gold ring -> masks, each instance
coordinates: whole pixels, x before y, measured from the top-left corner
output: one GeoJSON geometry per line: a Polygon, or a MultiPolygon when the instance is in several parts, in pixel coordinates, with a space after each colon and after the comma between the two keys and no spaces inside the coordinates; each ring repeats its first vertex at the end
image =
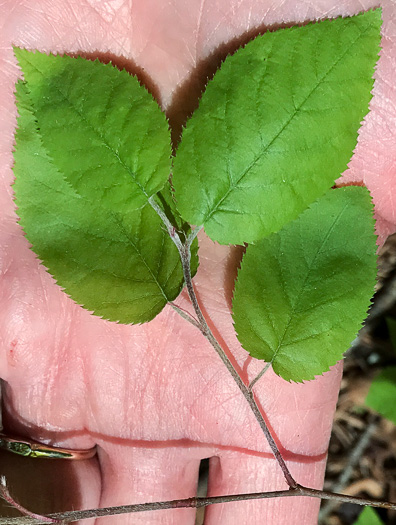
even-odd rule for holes
{"type": "Polygon", "coordinates": [[[0,433],[0,449],[2,449],[22,456],[34,458],[60,459],[79,460],[88,459],[94,457],[97,452],[96,446],[90,449],[82,450],[78,450],[54,447],[36,442],[27,440],[25,438],[11,437],[4,434],[0,433]]]}

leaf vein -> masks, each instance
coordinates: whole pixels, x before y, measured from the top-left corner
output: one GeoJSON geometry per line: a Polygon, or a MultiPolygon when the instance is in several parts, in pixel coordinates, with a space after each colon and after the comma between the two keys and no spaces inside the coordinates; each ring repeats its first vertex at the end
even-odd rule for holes
{"type": "Polygon", "coordinates": [[[213,216],[221,205],[240,182],[258,162],[276,140],[280,136],[303,107],[304,105],[312,95],[331,73],[344,57],[349,53],[351,49],[370,28],[369,26],[363,31],[361,31],[357,38],[349,45],[341,55],[331,66],[319,80],[300,104],[286,121],[282,124],[280,129],[266,146],[260,149],[260,150],[253,160],[242,172],[235,182],[219,200],[206,217],[205,217],[203,222],[209,221],[213,216]]]}

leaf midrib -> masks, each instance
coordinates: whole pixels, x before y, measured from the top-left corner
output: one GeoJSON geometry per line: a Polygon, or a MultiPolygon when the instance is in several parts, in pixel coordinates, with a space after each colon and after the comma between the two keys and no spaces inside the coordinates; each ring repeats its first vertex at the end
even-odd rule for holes
{"type": "MultiPolygon", "coordinates": [[[[161,294],[168,303],[169,299],[165,291],[152,271],[138,247],[130,237],[124,226],[122,222],[116,214],[110,210],[106,210],[113,219],[119,226],[121,231],[125,237],[124,242],[122,239],[118,239],[118,242],[121,242],[126,245],[131,245],[140,259],[148,271],[152,278],[152,282],[156,284],[161,294]]],[[[92,231],[88,233],[94,237],[107,241],[109,240],[105,236],[96,234],[92,231]]],[[[38,179],[35,181],[40,185],[44,185],[44,187],[48,188],[45,182],[38,179]]],[[[76,227],[73,225],[69,225],[62,222],[62,225],[73,229],[76,227]]],[[[48,187],[50,188],[52,191],[52,187],[48,187]]],[[[60,172],[57,170],[58,174],[60,172]]],[[[81,261],[78,263],[81,264],[81,261]]]]}
{"type": "MultiPolygon", "coordinates": [[[[122,160],[119,155],[107,142],[104,137],[85,117],[75,106],[72,102],[60,88],[56,84],[55,86],[56,90],[61,94],[64,99],[74,111],[81,119],[99,138],[102,142],[105,147],[113,154],[120,164],[130,176],[146,198],[148,199],[149,197],[144,188],[138,181],[135,174],[122,160]]],[[[46,78],[44,73],[34,64],[25,57],[26,62],[40,74],[45,81],[46,78]]],[[[32,112],[35,113],[34,106],[32,101],[32,112]]]]}
{"type": "Polygon", "coordinates": [[[277,138],[282,134],[293,119],[300,111],[307,101],[317,89],[331,73],[343,58],[348,54],[350,50],[370,28],[368,25],[365,30],[360,32],[359,36],[355,39],[341,56],[334,62],[330,68],[322,77],[301,103],[295,110],[290,118],[282,126],[280,130],[270,142],[263,148],[259,152],[249,166],[245,169],[237,180],[232,184],[224,195],[216,204],[212,210],[203,218],[202,222],[204,223],[210,220],[211,218],[231,192],[233,192],[241,181],[252,168],[262,157],[272,145],[277,138]]]}
{"type": "Polygon", "coordinates": [[[349,203],[346,203],[342,209],[335,218],[333,222],[310,264],[307,270],[306,275],[298,293],[296,297],[290,313],[289,318],[285,327],[282,335],[275,350],[271,359],[269,362],[272,364],[276,358],[281,348],[289,345],[282,345],[285,339],[290,326],[293,320],[295,315],[295,311],[305,287],[308,280],[310,276],[312,268],[316,261],[322,251],[324,245],[327,241],[333,230],[343,214],[349,203]]]}

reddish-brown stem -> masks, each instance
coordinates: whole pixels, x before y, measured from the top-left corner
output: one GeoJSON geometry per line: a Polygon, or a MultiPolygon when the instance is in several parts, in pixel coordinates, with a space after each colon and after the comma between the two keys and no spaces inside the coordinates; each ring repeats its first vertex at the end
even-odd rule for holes
{"type": "MultiPolygon", "coordinates": [[[[290,472],[285,462],[264,418],[259,409],[254,397],[254,393],[244,383],[221,346],[212,332],[200,308],[193,286],[190,262],[191,258],[191,246],[197,234],[201,228],[197,228],[191,233],[186,242],[183,242],[172,224],[160,206],[156,203],[154,198],[150,197],[149,203],[157,213],[166,227],[170,237],[178,249],[181,261],[184,279],[189,297],[195,312],[198,323],[198,327],[204,336],[212,346],[233,378],[243,395],[261,428],[265,436],[273,454],[279,465],[283,473],[285,480],[290,488],[295,488],[297,484],[290,472]]],[[[197,326],[195,321],[193,325],[197,326]]]]}
{"type": "Polygon", "coordinates": [[[41,515],[30,511],[18,503],[10,494],[7,485],[5,476],[0,476],[0,496],[13,507],[17,509],[23,515],[43,523],[62,523],[62,520],[41,515]]]}
{"type": "Polygon", "coordinates": [[[200,498],[196,497],[185,499],[160,502],[155,502],[88,510],[51,514],[45,517],[40,517],[33,521],[28,518],[0,518],[0,525],[24,524],[33,523],[49,523],[48,519],[56,520],[55,522],[65,523],[92,518],[97,518],[106,516],[168,509],[189,508],[198,508],[216,504],[260,499],[264,499],[286,497],[311,497],[323,499],[333,500],[361,505],[368,505],[381,508],[396,510],[396,503],[382,502],[374,500],[332,493],[296,485],[295,487],[287,490],[279,491],[207,497],[200,498]],[[43,522],[43,518],[48,520],[43,522]]]}
{"type": "Polygon", "coordinates": [[[260,426],[268,442],[273,454],[281,469],[288,485],[292,488],[297,485],[286,464],[274,439],[264,418],[259,409],[254,397],[254,393],[245,385],[241,378],[212,332],[199,306],[192,281],[190,266],[190,245],[182,245],[180,252],[185,282],[188,293],[200,326],[200,330],[212,346],[230,373],[243,395],[260,426]]]}

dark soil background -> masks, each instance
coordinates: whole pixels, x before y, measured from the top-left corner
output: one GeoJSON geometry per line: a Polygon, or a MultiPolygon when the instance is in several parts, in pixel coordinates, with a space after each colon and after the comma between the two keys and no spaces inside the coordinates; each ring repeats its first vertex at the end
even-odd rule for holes
{"type": "MultiPolygon", "coordinates": [[[[387,323],[387,319],[396,319],[396,234],[388,238],[381,251],[378,262],[379,278],[373,305],[366,323],[346,356],[344,364],[344,374],[330,443],[325,485],[326,490],[340,491],[346,494],[396,502],[396,428],[393,424],[365,406],[365,399],[373,379],[384,366],[396,365],[396,352],[390,340],[387,323]],[[337,487],[340,478],[344,473],[345,480],[337,487]]],[[[320,525],[349,525],[354,523],[362,509],[356,505],[342,504],[333,509],[325,501],[322,506],[320,525]]],[[[376,510],[385,525],[396,525],[396,511],[376,510]]]]}

